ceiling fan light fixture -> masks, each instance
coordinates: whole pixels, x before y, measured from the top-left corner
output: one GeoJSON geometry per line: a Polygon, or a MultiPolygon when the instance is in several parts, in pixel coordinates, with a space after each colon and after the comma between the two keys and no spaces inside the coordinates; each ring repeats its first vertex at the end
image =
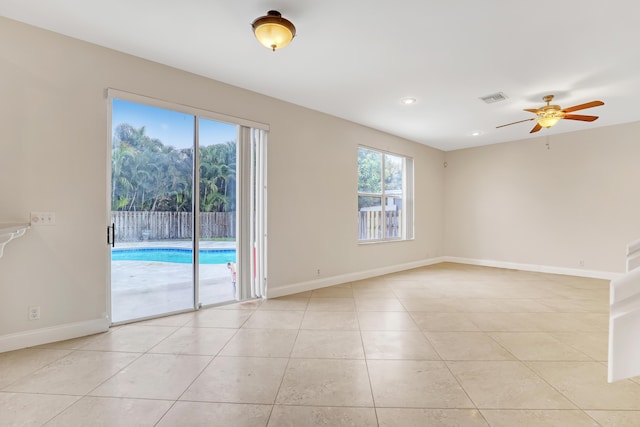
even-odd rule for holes
{"type": "Polygon", "coordinates": [[[282,17],[281,13],[274,10],[269,10],[266,15],[258,18],[253,21],[252,26],[254,34],[258,41],[264,46],[274,51],[282,48],[288,45],[296,35],[296,28],[290,21],[282,17]]]}
{"type": "Polygon", "coordinates": [[[540,117],[537,119],[537,123],[544,128],[549,128],[555,125],[560,119],[560,117],[548,116],[550,117],[540,117]]]}
{"type": "Polygon", "coordinates": [[[541,127],[546,128],[550,128],[555,125],[558,121],[564,117],[564,113],[559,106],[552,105],[543,107],[538,114],[537,122],[541,127]]]}

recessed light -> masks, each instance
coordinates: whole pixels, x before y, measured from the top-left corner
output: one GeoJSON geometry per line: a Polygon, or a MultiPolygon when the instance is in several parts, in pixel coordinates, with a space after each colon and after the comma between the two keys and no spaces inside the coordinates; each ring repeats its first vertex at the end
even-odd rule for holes
{"type": "Polygon", "coordinates": [[[477,136],[481,135],[481,132],[477,131],[473,131],[475,132],[471,133],[472,136],[477,136]]]}
{"type": "Polygon", "coordinates": [[[405,105],[411,105],[416,103],[417,102],[416,98],[410,97],[406,97],[401,99],[401,103],[405,105]]]}

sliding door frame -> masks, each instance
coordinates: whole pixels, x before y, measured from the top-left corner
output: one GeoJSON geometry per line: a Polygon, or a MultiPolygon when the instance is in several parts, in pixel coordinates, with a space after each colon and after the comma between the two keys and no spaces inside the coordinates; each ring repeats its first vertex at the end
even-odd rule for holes
{"type": "MultiPolygon", "coordinates": [[[[238,153],[236,174],[237,188],[236,204],[243,209],[236,209],[237,246],[238,282],[246,284],[237,288],[236,293],[237,300],[266,297],[266,135],[270,129],[269,125],[216,112],[111,88],[106,88],[105,93],[107,104],[108,141],[106,145],[107,149],[107,172],[112,170],[112,99],[118,99],[187,114],[194,116],[193,167],[193,182],[192,187],[193,201],[193,234],[192,238],[193,256],[193,309],[181,310],[175,313],[198,310],[202,307],[220,305],[216,304],[203,305],[199,300],[199,275],[200,205],[195,202],[199,194],[200,165],[199,150],[199,118],[236,125],[238,129],[237,147],[238,153]],[[249,293],[242,289],[250,289],[249,293]]],[[[112,324],[111,271],[111,253],[109,249],[107,262],[109,266],[107,274],[107,315],[112,324]]],[[[107,205],[108,209],[105,223],[110,224],[111,192],[111,179],[107,179],[107,205]]],[[[167,313],[118,323],[124,323],[165,316],[173,313],[167,313]]]]}

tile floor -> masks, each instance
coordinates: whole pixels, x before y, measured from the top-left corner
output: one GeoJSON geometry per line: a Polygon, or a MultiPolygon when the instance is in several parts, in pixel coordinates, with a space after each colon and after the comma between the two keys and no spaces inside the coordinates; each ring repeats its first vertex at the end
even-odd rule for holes
{"type": "Polygon", "coordinates": [[[103,334],[0,354],[0,425],[95,426],[331,426],[493,426],[525,427],[640,426],[640,378],[607,385],[606,378],[608,312],[608,281],[450,264],[442,264],[262,302],[256,301],[117,327],[103,334]]]}

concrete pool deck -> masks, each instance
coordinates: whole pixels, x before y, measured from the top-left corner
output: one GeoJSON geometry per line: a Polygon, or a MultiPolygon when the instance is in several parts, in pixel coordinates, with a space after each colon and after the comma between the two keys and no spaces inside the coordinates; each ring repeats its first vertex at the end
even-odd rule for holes
{"type": "MultiPolygon", "coordinates": [[[[145,261],[111,261],[111,297],[112,319],[114,323],[184,310],[193,309],[193,264],[187,264],[145,261]]],[[[202,305],[216,304],[235,301],[230,272],[224,264],[200,264],[199,269],[199,299],[202,305]]],[[[168,241],[149,241],[116,243],[115,249],[148,248],[158,247],[191,248],[191,241],[168,241]]],[[[201,241],[200,249],[236,249],[236,243],[232,241],[201,241]]]]}

